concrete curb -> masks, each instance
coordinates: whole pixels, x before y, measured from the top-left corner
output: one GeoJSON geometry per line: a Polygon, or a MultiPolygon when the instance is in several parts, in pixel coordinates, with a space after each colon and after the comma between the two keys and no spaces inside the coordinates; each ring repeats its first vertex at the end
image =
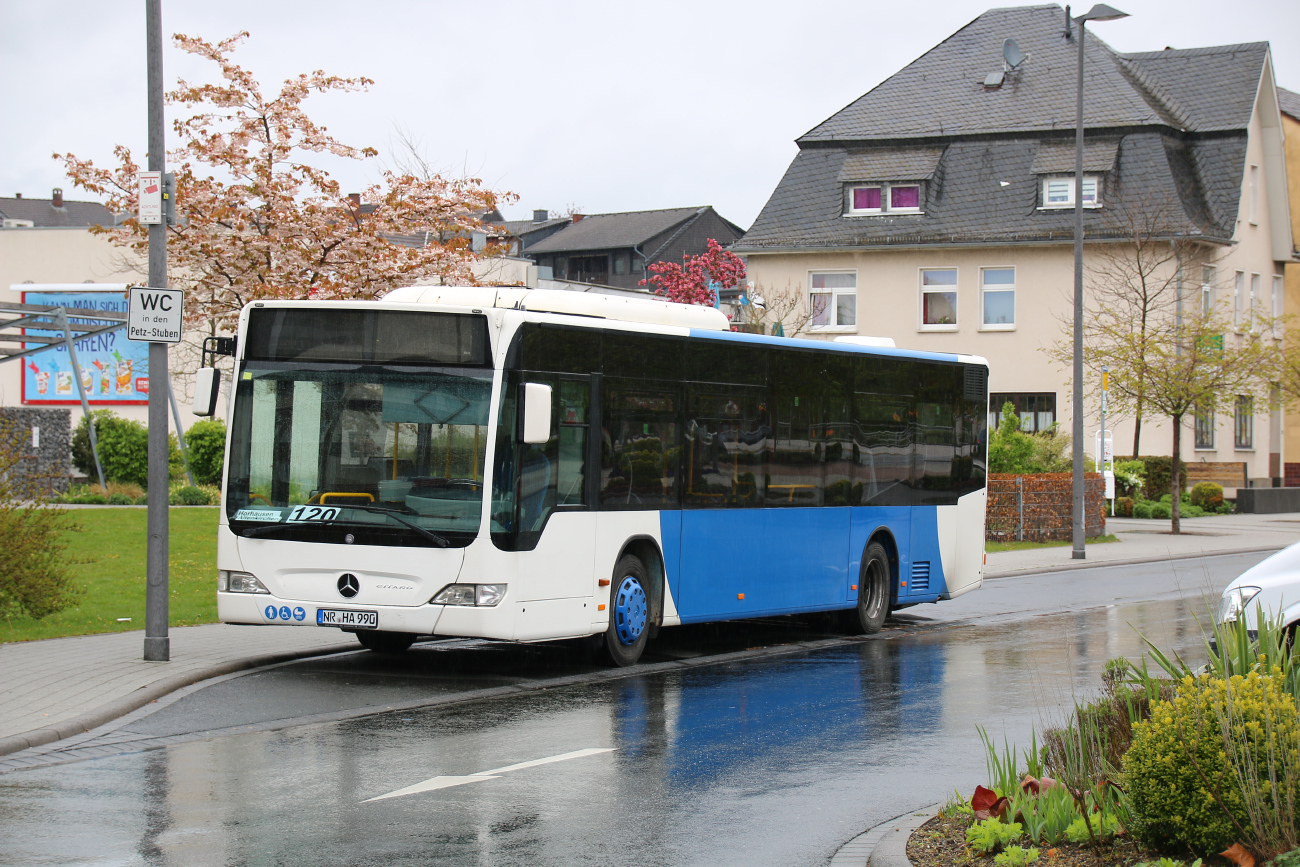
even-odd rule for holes
{"type": "Polygon", "coordinates": [[[829,867],[906,867],[911,867],[911,863],[906,854],[906,846],[912,832],[937,814],[941,805],[935,804],[894,818],[870,829],[842,846],[831,859],[829,867]]]}
{"type": "Polygon", "coordinates": [[[1180,554],[1173,554],[1117,560],[1091,561],[1083,561],[1055,566],[1038,566],[1000,571],[985,571],[984,579],[1000,579],[1084,569],[1136,565],[1149,563],[1245,554],[1273,552],[1281,550],[1287,545],[1271,545],[1269,546],[1227,549],[1215,551],[1180,554]]]}
{"type": "Polygon", "coordinates": [[[0,739],[0,756],[47,744],[88,731],[133,711],[174,691],[214,677],[260,667],[339,652],[339,647],[306,650],[248,657],[166,678],[144,687],[140,687],[128,695],[102,705],[94,710],[54,726],[32,730],[0,739]]]}

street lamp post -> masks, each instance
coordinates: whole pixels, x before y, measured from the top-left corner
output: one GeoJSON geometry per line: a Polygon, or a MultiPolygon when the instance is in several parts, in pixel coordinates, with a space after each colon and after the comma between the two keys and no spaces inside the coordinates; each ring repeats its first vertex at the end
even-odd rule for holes
{"type": "Polygon", "coordinates": [[[1086,559],[1085,544],[1084,445],[1083,355],[1083,181],[1084,125],[1083,99],[1085,26],[1088,21],[1116,20],[1128,15],[1105,4],[1097,4],[1088,12],[1072,20],[1067,6],[1067,36],[1072,36],[1071,21],[1078,23],[1078,50],[1076,136],[1074,184],[1074,321],[1073,344],[1073,559],[1086,559]]]}

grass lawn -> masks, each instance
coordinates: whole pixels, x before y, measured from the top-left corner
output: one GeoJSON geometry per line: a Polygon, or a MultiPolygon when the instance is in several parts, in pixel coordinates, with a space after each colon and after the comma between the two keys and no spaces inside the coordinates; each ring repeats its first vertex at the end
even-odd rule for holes
{"type": "MultiPolygon", "coordinates": [[[[144,629],[145,623],[146,529],[147,509],[140,508],[68,509],[69,518],[82,529],[68,533],[67,557],[87,561],[72,567],[76,582],[87,590],[77,605],[39,620],[25,617],[0,620],[0,642],[144,629]]],[[[216,532],[219,510],[215,507],[170,508],[169,571],[170,595],[170,626],[216,622],[216,532]]]]}
{"type": "MultiPolygon", "coordinates": [[[[1056,547],[1062,547],[1072,545],[1072,541],[1064,541],[1037,542],[1023,541],[995,542],[986,542],[985,548],[987,553],[993,553],[1056,547]]],[[[1114,542],[1119,540],[1114,534],[1110,534],[1086,539],[1086,544],[1098,544],[1114,542]]]]}

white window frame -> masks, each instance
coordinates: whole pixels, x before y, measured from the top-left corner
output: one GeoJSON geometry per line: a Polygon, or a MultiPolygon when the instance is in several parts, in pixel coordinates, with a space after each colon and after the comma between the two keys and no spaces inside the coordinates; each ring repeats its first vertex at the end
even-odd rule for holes
{"type": "Polygon", "coordinates": [[[988,266],[980,268],[980,331],[1014,331],[1016,327],[1016,285],[1015,266],[988,266]],[[1010,293],[1012,302],[1012,316],[1010,323],[990,323],[985,320],[985,296],[987,292],[1002,293],[1010,293]],[[1012,271],[1012,282],[1008,284],[986,284],[985,275],[991,271],[1012,271]]]}
{"type": "Polygon", "coordinates": [[[959,324],[959,297],[960,271],[956,266],[918,268],[918,331],[927,332],[954,332],[958,330],[959,324]],[[940,292],[954,294],[954,312],[956,321],[951,323],[933,324],[925,324],[925,294],[940,292]],[[949,271],[954,273],[956,281],[952,284],[940,284],[928,290],[925,283],[925,273],[937,271],[949,271]]]}
{"type": "Polygon", "coordinates": [[[1275,274],[1272,278],[1272,316],[1274,321],[1272,334],[1275,339],[1281,339],[1283,335],[1283,329],[1281,318],[1284,312],[1284,276],[1275,274]]]}
{"type": "Polygon", "coordinates": [[[1193,415],[1193,433],[1194,451],[1217,451],[1216,440],[1217,424],[1214,409],[1208,410],[1203,412],[1200,406],[1196,406],[1193,415]],[[1201,421],[1202,417],[1208,420],[1208,444],[1203,444],[1199,437],[1202,428],[1201,421]]]}
{"type": "Polygon", "coordinates": [[[851,184],[846,187],[845,206],[845,216],[875,216],[889,214],[924,214],[925,186],[924,181],[893,181],[891,182],[880,182],[851,184]],[[908,207],[896,208],[892,206],[892,192],[895,187],[916,187],[918,194],[918,206],[913,208],[908,207]],[[854,192],[860,189],[879,189],[881,206],[877,209],[858,209],[854,207],[854,192]]]}
{"type": "Polygon", "coordinates": [[[1250,276],[1250,294],[1249,299],[1250,303],[1248,311],[1248,322],[1251,333],[1256,333],[1257,329],[1256,312],[1256,307],[1260,300],[1262,295],[1262,279],[1260,274],[1253,272],[1250,276]]]}
{"type": "Polygon", "coordinates": [[[1201,308],[1203,316],[1208,316],[1212,314],[1215,300],[1215,282],[1217,278],[1217,268],[1212,265],[1202,265],[1201,274],[1201,308]]]}
{"type": "Polygon", "coordinates": [[[1244,271],[1236,271],[1234,277],[1233,308],[1233,324],[1235,333],[1242,333],[1242,328],[1243,296],[1246,289],[1246,275],[1244,271]]]}
{"type": "Polygon", "coordinates": [[[807,300],[810,317],[808,331],[819,333],[856,333],[858,329],[857,320],[858,307],[856,303],[858,288],[857,269],[818,269],[808,271],[808,281],[809,291],[807,300]],[[833,324],[812,325],[813,295],[830,295],[830,314],[833,324]],[[854,287],[833,287],[826,289],[813,289],[813,277],[820,274],[852,275],[854,283],[854,287]],[[854,299],[854,323],[846,325],[837,324],[839,301],[843,295],[851,295],[854,299]]]}
{"type": "Polygon", "coordinates": [[[1258,213],[1259,165],[1250,165],[1248,179],[1248,220],[1251,225],[1258,225],[1258,213]]]}
{"type": "MultiPolygon", "coordinates": [[[[1074,191],[1075,193],[1074,176],[1070,175],[1061,175],[1043,176],[1041,183],[1041,203],[1038,209],[1045,210],[1071,208],[1075,206],[1074,191]],[[1055,202],[1049,201],[1049,191],[1052,184],[1062,184],[1066,185],[1066,199],[1055,202]]],[[[1083,181],[1084,198],[1083,207],[1089,209],[1102,207],[1101,193],[1101,175],[1094,173],[1084,174],[1083,181]],[[1091,197],[1088,195],[1091,187],[1091,197]]]]}
{"type": "Polygon", "coordinates": [[[1254,412],[1253,397],[1246,395],[1237,395],[1234,404],[1234,451],[1254,451],[1254,412]],[[1246,434],[1246,438],[1240,437],[1243,430],[1246,434]]]}

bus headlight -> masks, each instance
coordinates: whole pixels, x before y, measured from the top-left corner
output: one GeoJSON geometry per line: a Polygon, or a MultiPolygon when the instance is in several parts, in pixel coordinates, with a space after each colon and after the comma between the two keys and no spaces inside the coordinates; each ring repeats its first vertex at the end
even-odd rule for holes
{"type": "Polygon", "coordinates": [[[218,592],[264,594],[271,593],[253,574],[245,572],[218,570],[218,592]]]}
{"type": "Polygon", "coordinates": [[[445,587],[430,600],[431,604],[491,607],[500,603],[505,596],[507,584],[453,584],[445,587]]]}
{"type": "Polygon", "coordinates": [[[1261,587],[1244,586],[1230,589],[1222,595],[1217,614],[1217,621],[1221,623],[1228,623],[1235,622],[1249,603],[1260,592],[1261,587]]]}

